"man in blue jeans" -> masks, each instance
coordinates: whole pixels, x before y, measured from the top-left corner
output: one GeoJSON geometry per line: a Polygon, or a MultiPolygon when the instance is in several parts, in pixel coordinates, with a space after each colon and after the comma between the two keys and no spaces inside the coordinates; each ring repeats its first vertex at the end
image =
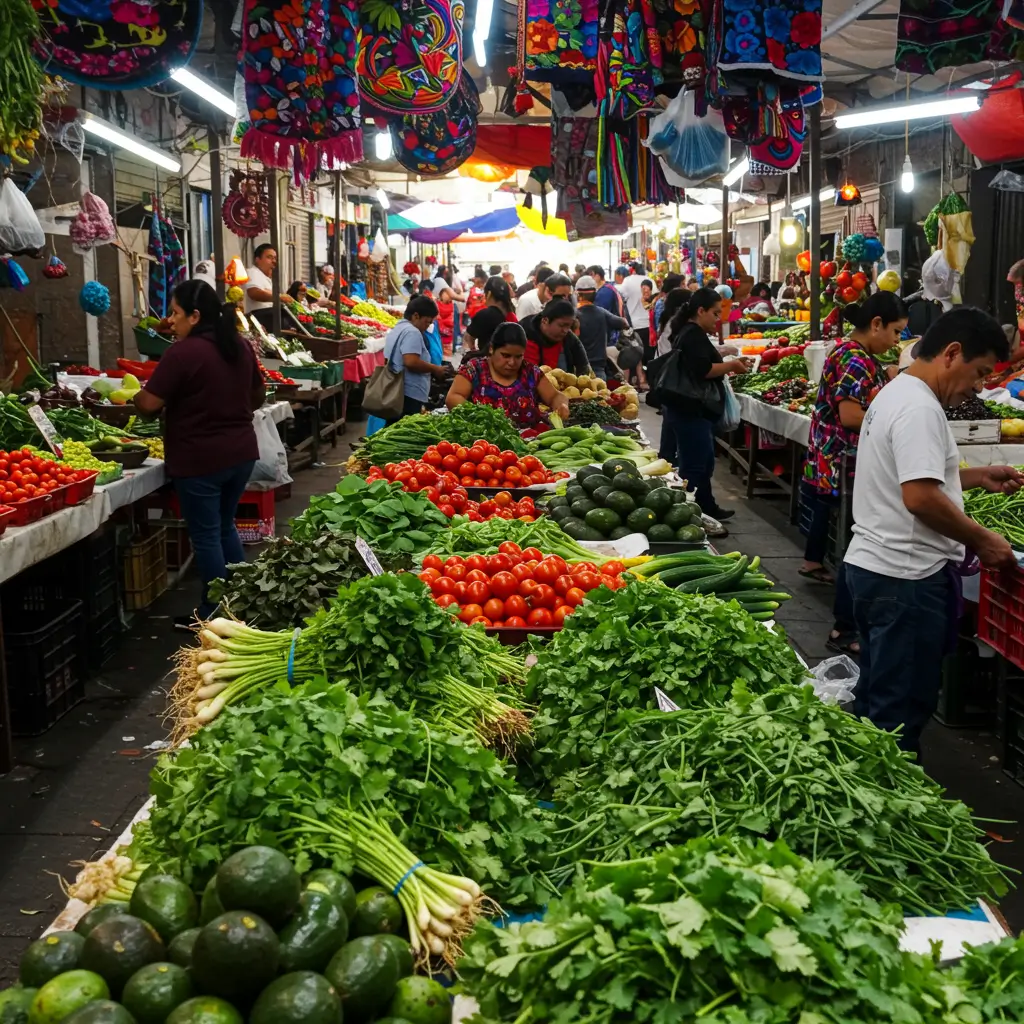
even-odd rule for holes
{"type": "Polygon", "coordinates": [[[997,362],[1008,358],[1008,344],[999,323],[981,310],[961,307],[942,316],[923,336],[915,363],[881,390],[867,412],[861,430],[853,500],[854,536],[843,562],[861,641],[861,674],[855,693],[855,712],[886,730],[901,729],[900,746],[920,756],[920,734],[938,704],[943,659],[955,642],[959,615],[960,579],[957,569],[970,548],[986,568],[996,570],[1015,566],[1015,557],[1006,539],[983,528],[963,514],[963,488],[981,487],[993,492],[1014,493],[1024,482],[1024,477],[1009,465],[960,470],[960,455],[944,411],[975,395],[997,362]]]}

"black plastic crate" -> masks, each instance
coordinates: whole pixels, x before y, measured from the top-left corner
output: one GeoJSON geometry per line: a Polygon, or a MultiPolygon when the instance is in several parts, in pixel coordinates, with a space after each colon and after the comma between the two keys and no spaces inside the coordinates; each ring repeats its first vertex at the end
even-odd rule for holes
{"type": "Polygon", "coordinates": [[[115,654],[121,644],[122,630],[118,609],[115,604],[113,612],[90,626],[88,638],[88,659],[89,667],[93,669],[99,669],[115,654]]]}
{"type": "Polygon", "coordinates": [[[86,672],[83,655],[85,623],[82,601],[53,599],[44,609],[20,605],[16,594],[4,594],[3,613],[4,638],[12,731],[16,735],[37,735],[44,732],[83,699],[86,672]]]}
{"type": "Polygon", "coordinates": [[[982,728],[992,726],[996,720],[997,708],[998,657],[982,658],[973,640],[960,638],[956,651],[945,658],[943,663],[942,682],[937,709],[934,716],[942,725],[952,728],[982,728]]]}

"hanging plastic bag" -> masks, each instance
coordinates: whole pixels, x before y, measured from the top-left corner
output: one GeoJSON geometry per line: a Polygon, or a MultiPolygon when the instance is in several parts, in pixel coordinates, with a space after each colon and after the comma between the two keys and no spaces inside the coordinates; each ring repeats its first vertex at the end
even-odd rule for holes
{"type": "Polygon", "coordinates": [[[0,181],[0,253],[11,255],[36,255],[45,245],[45,235],[41,227],[37,216],[28,199],[10,177],[0,181]]]}
{"type": "Polygon", "coordinates": [[[994,176],[989,183],[989,187],[1005,191],[1024,192],[1024,177],[1014,172],[1007,170],[1002,170],[994,176]]]}
{"type": "Polygon", "coordinates": [[[251,481],[268,481],[278,484],[291,483],[292,479],[288,472],[287,453],[283,442],[273,421],[266,411],[261,409],[254,412],[253,425],[257,437],[259,456],[253,467],[250,477],[251,481]]]}
{"type": "Polygon", "coordinates": [[[107,204],[100,198],[87,191],[80,200],[80,210],[71,223],[69,231],[73,244],[73,248],[76,253],[83,254],[99,246],[113,242],[116,237],[116,229],[107,204]]]}
{"type": "Polygon", "coordinates": [[[696,115],[693,91],[681,90],[664,111],[652,121],[650,134],[645,144],[676,174],[693,182],[703,181],[712,176],[725,173],[729,166],[729,143],[721,113],[713,108],[709,109],[705,117],[696,115]]]}
{"type": "Polygon", "coordinates": [[[378,263],[383,261],[388,258],[389,252],[386,240],[381,229],[378,228],[369,258],[370,262],[378,263]]]}
{"type": "Polygon", "coordinates": [[[7,268],[9,286],[17,291],[23,291],[30,284],[28,276],[24,270],[13,258],[7,261],[7,268]]]}
{"type": "Polygon", "coordinates": [[[717,423],[718,428],[726,433],[738,428],[741,421],[741,409],[730,382],[727,378],[723,378],[724,394],[724,403],[723,412],[717,423]]]}

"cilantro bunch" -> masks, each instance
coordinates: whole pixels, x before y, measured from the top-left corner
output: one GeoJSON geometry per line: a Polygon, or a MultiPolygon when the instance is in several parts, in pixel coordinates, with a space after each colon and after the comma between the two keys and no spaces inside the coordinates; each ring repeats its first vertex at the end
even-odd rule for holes
{"type": "Polygon", "coordinates": [[[756,698],[742,691],[727,706],[635,714],[603,744],[599,760],[563,776],[551,796],[566,825],[552,878],[558,883],[570,877],[578,860],[608,861],[646,854],[660,847],[707,835],[783,839],[801,856],[833,860],[844,867],[876,899],[900,904],[907,914],[941,913],[970,906],[979,898],[994,899],[1008,890],[1005,875],[979,840],[984,837],[964,803],[944,798],[942,789],[896,745],[896,737],[819,700],[810,687],[786,687],[756,698]]]}
{"type": "Polygon", "coordinates": [[[963,957],[949,973],[949,983],[958,987],[952,991],[961,998],[962,1004],[955,1007],[956,1014],[941,1019],[972,1024],[1004,1022],[1017,1024],[1024,1019],[1024,938],[1006,938],[1000,942],[967,948],[963,957]]]}
{"type": "Polygon", "coordinates": [[[924,1024],[940,1001],[940,975],[931,961],[901,952],[897,942],[903,925],[898,907],[881,905],[864,895],[854,880],[832,864],[802,859],[780,842],[751,845],[727,839],[694,841],[645,859],[597,867],[588,875],[579,875],[571,889],[548,907],[544,920],[501,928],[480,922],[468,941],[460,968],[465,990],[481,1007],[472,1024],[511,1024],[526,1021],[553,1024],[682,1024],[697,1021],[706,1024],[924,1024]]]}
{"type": "Polygon", "coordinates": [[[724,703],[737,680],[756,692],[765,692],[783,683],[800,683],[807,674],[783,635],[766,630],[759,623],[713,596],[686,594],[656,583],[638,581],[616,591],[602,588],[591,592],[550,642],[536,651],[537,661],[528,676],[527,697],[539,707],[533,723],[537,749],[534,761],[539,771],[550,779],[598,756],[605,733],[614,729],[623,709],[656,709],[654,687],[660,687],[679,707],[724,703]]]}

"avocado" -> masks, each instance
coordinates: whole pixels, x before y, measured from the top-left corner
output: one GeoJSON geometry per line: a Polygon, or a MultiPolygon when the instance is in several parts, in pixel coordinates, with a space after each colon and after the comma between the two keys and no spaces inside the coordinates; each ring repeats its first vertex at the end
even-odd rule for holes
{"type": "Polygon", "coordinates": [[[78,967],[85,938],[76,932],[62,931],[48,934],[32,943],[22,955],[19,966],[19,980],[23,986],[37,988],[63,972],[72,970],[78,967]]]}
{"type": "Polygon", "coordinates": [[[571,508],[567,506],[559,506],[553,509],[550,509],[549,513],[551,517],[555,522],[560,524],[568,519],[573,518],[573,513],[571,508]]]}
{"type": "Polygon", "coordinates": [[[388,946],[396,956],[399,966],[399,976],[404,977],[413,973],[415,964],[413,950],[407,939],[395,934],[382,934],[377,937],[388,946]]]}
{"type": "Polygon", "coordinates": [[[627,526],[620,526],[611,531],[608,536],[608,539],[615,540],[620,539],[635,532],[627,526]]]}
{"type": "Polygon", "coordinates": [[[689,543],[700,543],[706,541],[706,534],[702,527],[694,525],[689,525],[683,527],[677,531],[676,536],[677,540],[689,543]]]}
{"type": "Polygon", "coordinates": [[[451,1024],[453,1011],[451,998],[447,990],[436,980],[421,976],[411,976],[399,980],[394,996],[388,1009],[391,1015],[407,1020],[414,1024],[451,1024]]]}
{"type": "Polygon", "coordinates": [[[576,479],[578,483],[582,485],[585,480],[590,477],[595,475],[599,476],[603,475],[602,469],[595,466],[588,465],[580,468],[576,474],[576,479]]]}
{"type": "Polygon", "coordinates": [[[85,939],[79,963],[83,969],[94,972],[104,978],[115,998],[119,996],[124,985],[135,972],[149,963],[166,960],[166,949],[157,932],[149,923],[132,916],[122,915],[113,917],[96,926],[85,939]]]}
{"type": "Polygon", "coordinates": [[[268,922],[252,912],[235,910],[227,912],[204,926],[194,945],[191,972],[200,991],[234,1001],[245,1001],[254,997],[276,974],[280,958],[279,942],[268,922]]]}
{"type": "MultiPolygon", "coordinates": [[[[135,1017],[122,1005],[109,1000],[98,1000],[87,1004],[63,1019],[61,1024],[138,1024],[135,1017]]],[[[159,1024],[163,1024],[162,1018],[159,1024]]]]}
{"type": "Polygon", "coordinates": [[[588,495],[592,495],[597,489],[605,486],[609,486],[609,481],[604,475],[599,472],[585,478],[582,482],[582,486],[584,490],[588,495]]]}
{"type": "Polygon", "coordinates": [[[155,874],[139,881],[132,894],[129,906],[132,915],[148,922],[155,928],[164,942],[168,943],[181,932],[193,927],[198,923],[199,911],[197,902],[190,888],[179,879],[167,874],[155,874]]]}
{"type": "Polygon", "coordinates": [[[674,507],[673,497],[665,488],[649,491],[643,500],[643,506],[654,512],[660,519],[664,519],[667,512],[674,507]]]}
{"type": "Polygon", "coordinates": [[[201,927],[194,927],[179,933],[168,945],[168,956],[170,961],[182,967],[187,968],[191,966],[193,948],[196,940],[201,931],[201,927]]]}
{"type": "Polygon", "coordinates": [[[29,1024],[58,1024],[73,1012],[94,1001],[109,998],[110,992],[105,980],[93,971],[75,969],[57,976],[38,989],[30,1007],[29,1024]]]}
{"type": "Polygon", "coordinates": [[[597,503],[588,498],[581,498],[571,504],[571,510],[574,516],[578,518],[583,519],[589,511],[599,507],[597,503]]]}
{"type": "Polygon", "coordinates": [[[75,927],[75,931],[84,937],[94,928],[103,921],[113,916],[122,915],[126,912],[123,903],[112,902],[98,905],[86,912],[75,927]]]}
{"type": "Polygon", "coordinates": [[[565,497],[570,505],[577,500],[588,497],[588,492],[577,484],[572,483],[566,488],[565,497]]]}
{"type": "Polygon", "coordinates": [[[280,951],[280,967],[283,972],[305,971],[322,971],[332,957],[347,940],[349,929],[349,922],[337,898],[325,892],[307,890],[302,893],[294,915],[279,933],[280,951]]]}
{"type": "Polygon", "coordinates": [[[209,879],[203,891],[200,902],[200,913],[199,924],[204,925],[223,914],[227,910],[223,906],[217,893],[216,874],[209,879]]]}
{"type": "Polygon", "coordinates": [[[621,517],[625,517],[635,510],[637,505],[633,497],[625,491],[617,490],[612,490],[606,499],[604,503],[606,507],[615,511],[621,517]]]}
{"type": "Polygon", "coordinates": [[[158,962],[144,966],[132,976],[125,985],[120,1001],[133,1016],[138,1024],[162,1024],[172,1011],[195,994],[190,974],[186,969],[174,963],[158,962]]]}
{"type": "Polygon", "coordinates": [[[278,850],[264,846],[251,846],[232,854],[221,865],[216,874],[216,892],[225,910],[245,910],[264,918],[273,928],[282,927],[296,907],[301,890],[301,880],[290,860],[278,850]]]}
{"type": "Polygon", "coordinates": [[[393,997],[399,978],[399,963],[392,949],[376,936],[362,936],[344,945],[332,959],[324,973],[341,998],[344,1016],[349,1021],[362,1021],[371,1019],[385,1009],[393,997]]]}
{"type": "Polygon", "coordinates": [[[316,869],[306,875],[303,879],[304,888],[311,891],[324,891],[337,898],[347,919],[351,920],[356,910],[356,890],[349,878],[331,869],[316,869]]]}
{"type": "Polygon", "coordinates": [[[401,906],[391,893],[380,887],[373,887],[357,892],[356,911],[351,922],[351,932],[354,937],[396,932],[402,925],[404,918],[401,906]]]}
{"type": "Polygon", "coordinates": [[[631,495],[642,497],[647,493],[646,486],[642,477],[637,474],[636,475],[625,472],[619,472],[612,480],[612,484],[616,489],[625,491],[631,495]]]}
{"type": "Polygon", "coordinates": [[[243,1024],[243,1016],[225,1000],[209,996],[200,996],[189,1000],[177,1007],[167,1018],[166,1024],[243,1024]]]}
{"type": "Polygon", "coordinates": [[[586,526],[598,532],[604,537],[612,530],[622,525],[622,518],[611,508],[595,508],[586,514],[584,521],[586,526]]]}
{"type": "Polygon", "coordinates": [[[649,528],[647,535],[650,542],[670,542],[676,539],[675,531],[672,527],[662,523],[656,523],[649,528]]]}
{"type": "Polygon", "coordinates": [[[606,540],[606,536],[597,530],[584,524],[584,528],[580,537],[576,538],[582,541],[599,542],[606,540]]]}
{"type": "Polygon", "coordinates": [[[596,489],[591,495],[591,499],[601,506],[605,506],[608,495],[614,492],[614,488],[611,487],[610,483],[606,483],[596,489]]]}
{"type": "Polygon", "coordinates": [[[650,509],[644,508],[638,508],[626,518],[626,524],[632,531],[646,534],[651,527],[657,523],[657,516],[650,509]]]}
{"type": "Polygon", "coordinates": [[[576,517],[564,520],[558,524],[566,534],[574,539],[578,540],[583,539],[584,535],[589,529],[584,521],[576,517]]]}
{"type": "Polygon", "coordinates": [[[685,489],[681,487],[677,488],[670,488],[674,503],[679,504],[687,504],[686,493],[685,489]]]}
{"type": "Polygon", "coordinates": [[[612,479],[620,473],[629,473],[639,477],[639,472],[636,466],[632,461],[620,458],[613,458],[606,461],[602,467],[602,471],[607,478],[612,479]]]}
{"type": "Polygon", "coordinates": [[[549,498],[546,504],[549,511],[559,507],[567,507],[570,503],[564,495],[558,495],[557,494],[549,498]]]}
{"type": "Polygon", "coordinates": [[[686,501],[687,505],[694,517],[699,518],[702,514],[702,509],[696,502],[686,501]]]}
{"type": "Polygon", "coordinates": [[[662,517],[662,522],[675,530],[679,529],[692,523],[692,517],[688,508],[685,504],[681,505],[671,504],[669,508],[662,517]]]}
{"type": "Polygon", "coordinates": [[[311,971],[299,971],[286,974],[272,982],[261,992],[249,1016],[249,1024],[342,1024],[342,1004],[338,993],[326,978],[311,971]]]}

